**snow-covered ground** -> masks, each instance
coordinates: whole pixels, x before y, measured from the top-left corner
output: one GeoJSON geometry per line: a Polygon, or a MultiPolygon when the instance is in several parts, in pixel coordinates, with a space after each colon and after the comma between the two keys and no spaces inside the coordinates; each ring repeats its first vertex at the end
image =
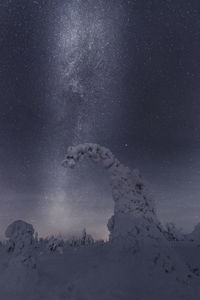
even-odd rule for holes
{"type": "MultiPolygon", "coordinates": [[[[27,272],[26,267],[20,267],[15,265],[15,274],[7,273],[9,262],[13,253],[8,252],[7,248],[1,246],[0,257],[0,266],[1,288],[0,299],[5,300],[31,299],[38,300],[46,299],[51,300],[61,299],[88,300],[152,300],[163,300],[167,299],[176,300],[180,299],[195,300],[199,300],[200,290],[200,277],[184,265],[189,262],[198,268],[199,264],[199,249],[195,243],[186,244],[182,242],[173,242],[172,248],[180,254],[182,267],[176,254],[172,258],[177,265],[177,269],[167,273],[163,267],[162,254],[158,257],[151,257],[152,253],[151,247],[137,252],[130,244],[124,246],[120,243],[116,242],[100,243],[101,244],[82,245],[76,247],[65,244],[63,248],[63,254],[59,251],[48,251],[43,248],[35,250],[38,255],[37,260],[37,268],[29,270],[29,276],[26,278],[27,272]],[[8,274],[5,278],[3,274],[8,274]]],[[[160,248],[156,251],[159,253],[160,248]]]]}
{"type": "Polygon", "coordinates": [[[32,226],[20,220],[16,221],[9,225],[5,233],[8,240],[0,246],[0,300],[138,300],[200,300],[200,262],[199,258],[200,242],[200,225],[196,226],[195,230],[187,236],[178,231],[173,224],[168,224],[165,228],[158,219],[153,201],[140,174],[135,170],[131,170],[120,163],[108,149],[94,144],[85,144],[69,148],[64,162],[65,166],[73,167],[84,158],[99,162],[107,169],[110,175],[113,199],[115,204],[113,216],[108,220],[108,228],[110,232],[110,238],[108,242],[96,241],[84,230],[80,238],[73,238],[67,241],[54,237],[39,239],[32,226]]]}

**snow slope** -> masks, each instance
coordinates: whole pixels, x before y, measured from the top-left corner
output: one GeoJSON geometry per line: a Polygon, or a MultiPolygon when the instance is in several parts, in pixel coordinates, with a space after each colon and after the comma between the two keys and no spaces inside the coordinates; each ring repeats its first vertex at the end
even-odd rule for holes
{"type": "MultiPolygon", "coordinates": [[[[152,263],[147,256],[140,252],[135,253],[134,248],[129,247],[123,249],[113,242],[102,245],[97,245],[83,246],[78,248],[68,247],[64,249],[63,254],[56,252],[39,256],[37,265],[38,279],[34,289],[30,280],[24,280],[24,288],[20,290],[15,286],[13,286],[12,277],[9,283],[11,290],[5,289],[1,287],[1,294],[0,299],[5,300],[31,299],[40,300],[44,299],[55,300],[68,299],[81,300],[130,300],[163,300],[167,299],[178,300],[190,300],[188,299],[198,300],[200,295],[199,280],[194,277],[184,281],[177,277],[182,273],[166,273],[157,265],[156,260],[152,263]]],[[[1,253],[1,264],[0,275],[5,271],[6,255],[1,253]]]]}

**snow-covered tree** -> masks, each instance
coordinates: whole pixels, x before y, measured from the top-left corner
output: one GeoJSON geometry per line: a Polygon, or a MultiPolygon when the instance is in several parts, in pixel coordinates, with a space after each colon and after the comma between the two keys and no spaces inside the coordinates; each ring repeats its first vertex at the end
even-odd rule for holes
{"type": "Polygon", "coordinates": [[[47,249],[49,252],[53,252],[58,251],[61,255],[63,252],[64,242],[62,238],[60,236],[56,237],[52,236],[51,237],[47,239],[47,249]]]}
{"type": "Polygon", "coordinates": [[[132,230],[133,220],[140,219],[146,219],[147,222],[159,223],[155,212],[154,203],[150,195],[147,190],[145,183],[138,170],[131,170],[119,162],[109,149],[96,144],[85,143],[74,147],[68,147],[66,158],[63,162],[64,166],[72,168],[80,161],[86,158],[93,160],[95,162],[100,162],[108,171],[110,175],[113,199],[115,204],[114,209],[114,216],[112,216],[108,223],[108,228],[110,232],[110,237],[111,239],[121,235],[123,236],[132,230]]]}
{"type": "Polygon", "coordinates": [[[0,282],[1,288],[6,294],[9,299],[13,299],[15,294],[21,295],[21,299],[23,299],[25,293],[31,293],[35,288],[38,279],[37,266],[37,253],[36,244],[33,236],[34,232],[33,226],[21,220],[18,220],[9,225],[6,230],[5,235],[9,239],[7,244],[9,253],[9,258],[8,265],[4,273],[0,278],[0,282]]]}
{"type": "Polygon", "coordinates": [[[18,262],[25,266],[29,268],[36,268],[36,256],[35,245],[36,247],[35,241],[33,236],[34,232],[33,226],[32,225],[20,220],[18,220],[9,225],[6,230],[5,234],[7,238],[9,238],[8,246],[9,245],[10,245],[8,249],[12,254],[12,263],[14,262],[18,262]]]}
{"type": "Polygon", "coordinates": [[[164,231],[162,226],[157,217],[153,200],[147,189],[146,184],[137,169],[132,170],[122,164],[115,157],[109,149],[96,144],[87,143],[76,146],[69,147],[65,158],[62,164],[66,167],[74,168],[76,164],[84,159],[90,159],[95,162],[102,164],[104,168],[108,171],[111,183],[112,195],[114,202],[114,213],[108,221],[108,228],[110,232],[110,240],[114,246],[113,251],[117,249],[126,249],[134,254],[137,253],[142,253],[142,256],[146,263],[151,263],[154,267],[158,266],[166,273],[171,273],[175,271],[178,265],[182,269],[182,273],[187,272],[185,267],[182,268],[182,263],[175,253],[170,247],[167,240],[164,235],[164,231]]]}
{"type": "Polygon", "coordinates": [[[86,232],[86,229],[83,229],[82,234],[80,238],[80,244],[84,246],[85,245],[89,245],[94,244],[94,240],[92,236],[86,232]]]}

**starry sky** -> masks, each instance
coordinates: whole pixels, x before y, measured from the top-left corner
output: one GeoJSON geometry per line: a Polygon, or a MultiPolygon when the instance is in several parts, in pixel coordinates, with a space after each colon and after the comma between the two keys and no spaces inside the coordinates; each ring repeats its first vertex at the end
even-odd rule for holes
{"type": "Polygon", "coordinates": [[[163,223],[173,221],[186,232],[191,231],[194,225],[200,221],[200,193],[199,189],[200,175],[200,50],[200,5],[199,1],[181,0],[67,0],[5,0],[0,3],[0,186],[1,190],[0,209],[0,237],[3,237],[6,226],[15,219],[22,219],[32,223],[40,235],[61,234],[66,236],[80,232],[84,226],[97,238],[107,238],[106,222],[112,213],[114,204],[112,200],[107,174],[98,166],[85,162],[72,171],[62,168],[61,163],[68,146],[84,142],[95,142],[110,148],[123,163],[131,167],[140,169],[155,200],[158,214],[163,223]]]}

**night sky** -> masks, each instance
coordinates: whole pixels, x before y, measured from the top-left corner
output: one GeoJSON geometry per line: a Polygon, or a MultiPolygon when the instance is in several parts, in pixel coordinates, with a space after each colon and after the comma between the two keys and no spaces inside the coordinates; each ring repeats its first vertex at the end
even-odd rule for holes
{"type": "Polygon", "coordinates": [[[173,221],[186,232],[191,231],[194,225],[200,221],[200,53],[200,2],[187,0],[68,0],[8,0],[0,2],[0,186],[1,190],[0,209],[0,234],[2,238],[6,226],[15,219],[22,219],[32,223],[41,236],[60,233],[66,236],[81,231],[84,226],[96,237],[106,237],[106,221],[112,213],[114,205],[112,200],[108,177],[104,170],[94,164],[85,162],[74,170],[66,170],[60,165],[68,146],[84,142],[95,142],[107,147],[125,164],[139,169],[149,184],[149,188],[155,199],[158,215],[163,223],[173,221]]]}

